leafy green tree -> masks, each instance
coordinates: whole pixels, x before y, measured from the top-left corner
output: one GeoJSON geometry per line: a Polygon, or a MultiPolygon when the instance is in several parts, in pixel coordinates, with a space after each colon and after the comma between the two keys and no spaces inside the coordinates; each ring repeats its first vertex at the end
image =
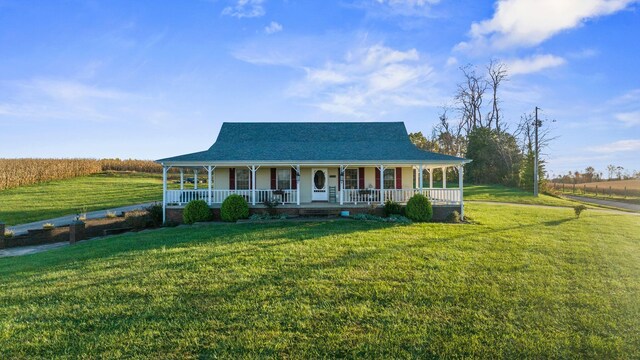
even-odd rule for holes
{"type": "Polygon", "coordinates": [[[465,172],[467,181],[478,184],[494,184],[517,185],[519,177],[519,173],[522,156],[516,140],[514,136],[506,132],[494,130],[484,127],[478,127],[469,132],[466,157],[473,160],[470,164],[466,165],[465,172]]]}

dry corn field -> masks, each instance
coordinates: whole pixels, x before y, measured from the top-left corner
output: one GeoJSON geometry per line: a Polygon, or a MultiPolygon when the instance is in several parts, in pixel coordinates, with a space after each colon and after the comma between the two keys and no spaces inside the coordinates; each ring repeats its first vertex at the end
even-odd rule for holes
{"type": "MultiPolygon", "coordinates": [[[[577,192],[584,191],[587,193],[595,193],[596,191],[600,194],[610,194],[621,196],[640,196],[640,179],[632,179],[630,180],[622,180],[606,181],[578,184],[574,185],[577,192]]],[[[574,184],[564,184],[564,192],[573,191],[574,184]]],[[[558,189],[562,188],[562,184],[556,183],[554,188],[558,189]]]]}
{"type": "Polygon", "coordinates": [[[162,167],[158,164],[148,160],[94,159],[45,159],[24,158],[20,159],[0,159],[0,190],[38,183],[47,181],[58,180],[88,175],[105,171],[130,171],[154,173],[161,172],[162,167]]]}

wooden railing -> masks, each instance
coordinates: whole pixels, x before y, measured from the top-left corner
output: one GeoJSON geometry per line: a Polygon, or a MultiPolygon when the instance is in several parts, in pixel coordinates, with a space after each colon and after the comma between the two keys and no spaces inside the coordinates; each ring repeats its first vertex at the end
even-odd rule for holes
{"type": "MultiPolygon", "coordinates": [[[[209,193],[208,189],[199,189],[197,190],[167,190],[167,204],[172,205],[183,205],[193,200],[203,200],[208,202],[209,197],[209,193]]],[[[255,189],[256,204],[260,204],[268,200],[273,199],[284,204],[297,203],[297,190],[269,190],[255,189]]],[[[250,205],[252,202],[252,190],[211,190],[211,204],[221,204],[226,198],[232,194],[236,194],[244,197],[250,205]]]]}

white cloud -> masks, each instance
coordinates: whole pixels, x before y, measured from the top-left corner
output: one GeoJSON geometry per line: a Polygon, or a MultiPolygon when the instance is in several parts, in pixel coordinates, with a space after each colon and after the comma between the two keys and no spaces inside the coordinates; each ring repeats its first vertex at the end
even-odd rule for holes
{"type": "Polygon", "coordinates": [[[0,104],[0,120],[18,118],[36,121],[45,119],[68,120],[103,121],[117,118],[116,112],[123,111],[133,103],[137,104],[149,101],[148,97],[112,88],[107,88],[71,80],[62,80],[42,78],[26,81],[0,83],[0,93],[12,93],[11,97],[0,104]]]}
{"type": "Polygon", "coordinates": [[[513,75],[533,73],[549,68],[560,66],[567,62],[564,58],[549,54],[545,54],[543,55],[535,55],[527,58],[517,59],[505,60],[509,75],[513,75]]]}
{"type": "Polygon", "coordinates": [[[357,7],[362,8],[368,11],[370,15],[383,17],[394,16],[419,17],[428,17],[432,16],[431,6],[438,4],[441,0],[363,0],[359,3],[354,4],[357,7]]]}
{"type": "Polygon", "coordinates": [[[428,89],[434,89],[434,76],[432,67],[420,60],[419,53],[414,49],[402,51],[379,45],[359,47],[348,52],[343,61],[328,62],[318,67],[304,67],[306,77],[292,85],[288,92],[290,96],[310,99],[315,106],[327,112],[349,115],[363,116],[375,113],[384,113],[390,107],[407,107],[437,105],[442,101],[441,97],[435,96],[428,89]]]}
{"type": "Polygon", "coordinates": [[[452,56],[447,59],[446,64],[447,67],[451,67],[457,65],[458,63],[458,61],[456,57],[455,57],[452,56]]]}
{"type": "Polygon", "coordinates": [[[265,0],[237,0],[233,6],[228,6],[223,9],[222,14],[223,15],[231,16],[239,18],[247,18],[260,17],[266,14],[263,4],[265,0]]]}
{"type": "Polygon", "coordinates": [[[619,152],[640,151],[640,139],[631,139],[629,140],[622,140],[616,141],[611,143],[589,148],[590,151],[602,153],[615,153],[619,152]]]}
{"type": "Polygon", "coordinates": [[[498,0],[493,17],[487,20],[473,23],[470,31],[471,41],[458,44],[457,49],[466,50],[491,47],[500,49],[523,46],[535,46],[563,31],[571,29],[581,25],[586,21],[597,17],[609,15],[624,9],[638,0],[498,0]]]}
{"type": "Polygon", "coordinates": [[[119,99],[131,96],[128,93],[114,89],[102,88],[73,81],[66,81],[46,79],[38,79],[28,82],[22,83],[22,87],[43,93],[57,100],[66,100],[71,101],[75,100],[92,98],[97,99],[119,99]]]}
{"type": "Polygon", "coordinates": [[[639,126],[640,126],[640,109],[639,111],[627,112],[619,113],[615,114],[615,118],[619,121],[621,121],[626,127],[639,126]]]}
{"type": "Polygon", "coordinates": [[[267,34],[273,34],[279,32],[283,30],[283,26],[277,22],[273,21],[269,24],[269,25],[264,28],[266,29],[264,29],[267,34]]]}

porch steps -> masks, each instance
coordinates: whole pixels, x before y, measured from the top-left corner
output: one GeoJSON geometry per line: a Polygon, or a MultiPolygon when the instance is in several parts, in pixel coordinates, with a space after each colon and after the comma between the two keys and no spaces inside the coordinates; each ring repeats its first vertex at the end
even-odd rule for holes
{"type": "Polygon", "coordinates": [[[300,209],[299,210],[299,216],[332,216],[336,216],[340,215],[340,209],[334,209],[328,208],[330,209],[316,208],[302,208],[300,209]]]}

